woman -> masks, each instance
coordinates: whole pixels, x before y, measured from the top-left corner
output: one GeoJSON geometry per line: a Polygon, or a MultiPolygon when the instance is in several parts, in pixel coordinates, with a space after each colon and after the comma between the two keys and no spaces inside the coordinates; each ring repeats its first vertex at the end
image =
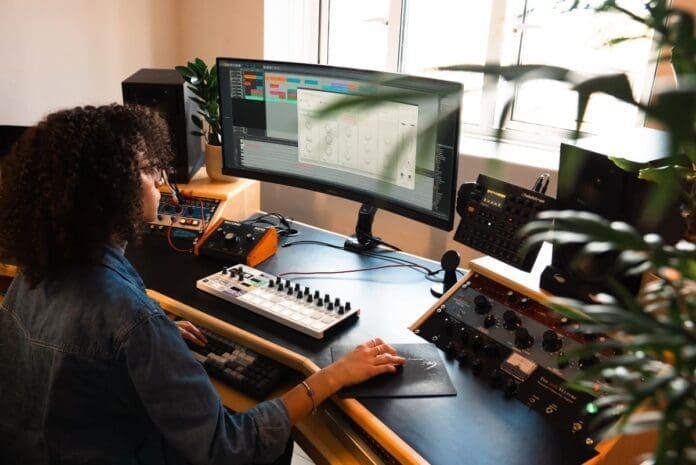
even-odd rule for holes
{"type": "Polygon", "coordinates": [[[157,303],[146,296],[143,282],[123,254],[126,242],[136,239],[143,222],[156,218],[162,170],[171,160],[167,130],[162,120],[146,108],[115,106],[85,107],[54,113],[26,133],[2,163],[0,187],[0,259],[14,261],[20,270],[0,307],[0,456],[4,463],[227,463],[268,463],[280,455],[288,442],[291,426],[338,389],[396,369],[404,360],[379,339],[362,345],[342,359],[311,376],[278,399],[264,402],[247,412],[233,415],[226,412],[201,365],[193,359],[182,337],[202,342],[203,336],[193,325],[184,322],[179,328],[166,317],[157,303]]]}

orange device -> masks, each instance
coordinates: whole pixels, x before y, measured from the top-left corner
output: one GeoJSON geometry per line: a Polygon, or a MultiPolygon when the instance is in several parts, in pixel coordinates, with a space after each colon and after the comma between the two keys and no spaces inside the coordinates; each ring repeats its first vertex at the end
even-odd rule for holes
{"type": "Polygon", "coordinates": [[[228,220],[220,218],[216,223],[209,227],[205,234],[198,240],[194,247],[194,254],[203,255],[223,259],[230,265],[242,263],[253,267],[275,254],[278,242],[277,228],[270,226],[263,226],[228,220]]]}

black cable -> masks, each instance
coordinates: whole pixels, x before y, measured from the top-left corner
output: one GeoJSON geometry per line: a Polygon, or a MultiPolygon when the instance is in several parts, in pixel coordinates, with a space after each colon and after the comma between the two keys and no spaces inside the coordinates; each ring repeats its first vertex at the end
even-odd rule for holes
{"type": "Polygon", "coordinates": [[[402,251],[401,249],[393,245],[373,236],[369,236],[367,237],[368,241],[378,243],[376,244],[381,245],[392,249],[396,251],[402,251]]]}
{"type": "MultiPolygon", "coordinates": [[[[433,271],[422,265],[399,257],[387,256],[382,253],[370,251],[350,251],[358,254],[380,259],[403,265],[413,269],[419,269],[425,276],[432,276],[440,272],[438,271],[433,271]]],[[[346,250],[343,246],[321,241],[307,240],[301,240],[282,244],[281,247],[288,247],[296,245],[318,245],[325,246],[341,250],[346,250]]]]}
{"type": "Polygon", "coordinates": [[[263,224],[275,227],[278,231],[279,236],[292,237],[299,235],[299,231],[291,226],[293,220],[292,218],[288,218],[278,213],[267,213],[254,218],[242,221],[243,224],[263,224]],[[277,223],[268,220],[267,217],[273,217],[277,219],[277,223]]]}

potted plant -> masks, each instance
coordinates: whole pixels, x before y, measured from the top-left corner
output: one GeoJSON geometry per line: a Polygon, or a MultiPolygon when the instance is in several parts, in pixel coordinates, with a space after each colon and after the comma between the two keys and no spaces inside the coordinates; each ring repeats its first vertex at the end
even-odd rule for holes
{"type": "Polygon", "coordinates": [[[187,81],[187,88],[193,93],[190,97],[198,107],[195,113],[190,116],[197,130],[190,132],[194,135],[202,137],[205,141],[206,172],[211,179],[219,181],[235,181],[234,177],[222,175],[222,139],[219,112],[219,95],[216,65],[214,65],[209,69],[205,62],[198,57],[192,62],[188,62],[186,66],[175,66],[176,71],[187,81]]]}
{"type": "MultiPolygon", "coordinates": [[[[679,85],[658,88],[649,102],[635,101],[628,77],[622,74],[587,77],[566,69],[543,66],[480,67],[465,65],[446,68],[451,70],[496,72],[508,80],[553,79],[571,83],[578,94],[577,135],[590,96],[598,91],[634,105],[670,133],[671,154],[656,164],[643,165],[616,158],[612,160],[621,168],[638,172],[640,178],[658,183],[660,188],[652,204],[654,214],[658,214],[663,201],[680,196],[688,224],[685,239],[674,245],[665,244],[656,234],[642,235],[625,223],[611,223],[594,214],[572,211],[546,212],[522,231],[531,246],[542,241],[579,245],[579,252],[571,264],[579,276],[589,271],[593,280],[602,279],[609,291],[591,303],[554,297],[548,304],[551,308],[580,322],[582,329],[617,336],[583,347],[583,352],[612,354],[574,380],[572,387],[583,390],[596,390],[597,386],[589,380],[602,376],[607,383],[593,408],[600,409],[597,424],[608,418],[619,418],[610,433],[631,433],[652,430],[657,431],[657,445],[652,458],[645,462],[657,465],[696,464],[696,247],[693,242],[696,235],[696,39],[694,35],[694,15],[672,6],[669,0],[643,0],[645,15],[641,16],[622,8],[616,0],[593,2],[570,0],[573,8],[594,6],[598,12],[615,11],[625,14],[653,29],[660,44],[671,49],[673,65],[679,78],[679,85]],[[621,285],[621,277],[636,274],[651,277],[637,297],[621,285]]],[[[613,43],[632,39],[620,37],[613,43]]]]}
{"type": "Polygon", "coordinates": [[[588,410],[599,412],[594,424],[601,424],[608,419],[619,420],[607,432],[611,435],[619,433],[631,434],[652,430],[657,431],[657,445],[652,459],[642,463],[660,465],[683,465],[696,463],[696,304],[696,246],[687,240],[668,246],[655,233],[642,236],[632,227],[624,223],[611,223],[596,215],[585,211],[543,212],[537,221],[530,223],[523,232],[530,235],[528,244],[547,241],[557,244],[577,243],[582,247],[571,265],[579,275],[590,266],[595,279],[602,279],[609,292],[591,303],[569,299],[553,298],[546,304],[552,309],[579,322],[583,331],[607,334],[614,336],[585,346],[582,350],[567,356],[580,356],[592,353],[612,354],[588,369],[570,384],[572,388],[597,394],[596,378],[603,378],[606,383],[601,389],[603,393],[588,410]],[[621,285],[621,277],[646,273],[652,273],[653,278],[636,297],[621,285]]]}

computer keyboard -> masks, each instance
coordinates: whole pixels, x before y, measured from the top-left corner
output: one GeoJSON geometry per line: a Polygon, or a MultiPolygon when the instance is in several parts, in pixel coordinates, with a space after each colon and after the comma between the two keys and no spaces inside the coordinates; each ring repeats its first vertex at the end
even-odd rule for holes
{"type": "Polygon", "coordinates": [[[308,335],[318,339],[323,338],[326,331],[359,314],[359,309],[352,307],[349,301],[344,302],[339,298],[281,278],[245,265],[237,265],[196,281],[196,287],[202,290],[308,335]]]}
{"type": "Polygon", "coordinates": [[[204,367],[211,376],[256,399],[263,400],[281,383],[290,370],[281,364],[252,350],[199,326],[200,331],[209,339],[207,344],[204,348],[188,342],[187,343],[194,356],[204,367]]]}

